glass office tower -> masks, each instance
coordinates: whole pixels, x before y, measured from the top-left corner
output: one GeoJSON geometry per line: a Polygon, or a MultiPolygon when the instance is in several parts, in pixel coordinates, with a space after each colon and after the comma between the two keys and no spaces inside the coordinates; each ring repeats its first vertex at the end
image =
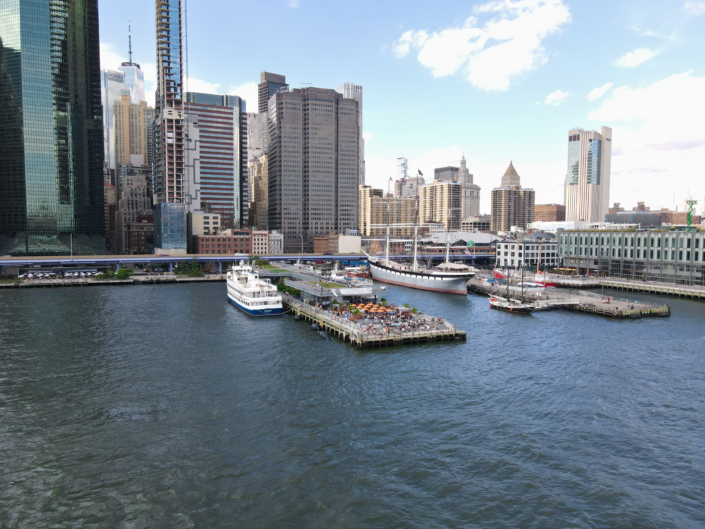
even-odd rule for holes
{"type": "Polygon", "coordinates": [[[103,141],[97,0],[0,0],[0,145],[0,255],[67,255],[96,254],[105,252],[102,164],[103,160],[103,141]]]}

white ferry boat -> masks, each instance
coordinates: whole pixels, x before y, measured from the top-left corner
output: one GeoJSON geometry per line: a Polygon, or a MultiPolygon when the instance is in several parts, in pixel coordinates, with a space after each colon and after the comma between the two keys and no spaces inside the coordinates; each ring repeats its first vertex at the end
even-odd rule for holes
{"type": "Polygon", "coordinates": [[[250,315],[257,316],[279,315],[283,312],[282,298],[277,289],[269,280],[259,278],[258,274],[253,271],[252,267],[241,262],[240,266],[233,266],[227,273],[227,290],[228,298],[240,309],[250,315]]]}

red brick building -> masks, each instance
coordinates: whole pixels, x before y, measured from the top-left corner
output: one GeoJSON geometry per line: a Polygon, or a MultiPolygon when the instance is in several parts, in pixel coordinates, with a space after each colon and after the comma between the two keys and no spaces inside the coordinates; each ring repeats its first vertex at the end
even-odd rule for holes
{"type": "Polygon", "coordinates": [[[210,235],[193,236],[193,252],[196,254],[234,254],[239,253],[252,254],[252,243],[251,230],[247,229],[240,229],[238,230],[225,230],[222,234],[210,235]]]}

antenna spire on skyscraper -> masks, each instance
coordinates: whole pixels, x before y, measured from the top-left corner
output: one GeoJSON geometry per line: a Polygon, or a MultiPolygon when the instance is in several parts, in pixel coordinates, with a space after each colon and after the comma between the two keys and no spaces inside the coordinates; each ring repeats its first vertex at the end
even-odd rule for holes
{"type": "Polygon", "coordinates": [[[131,20],[132,19],[128,18],[128,32],[129,52],[129,62],[132,63],[132,59],[131,40],[131,20]]]}

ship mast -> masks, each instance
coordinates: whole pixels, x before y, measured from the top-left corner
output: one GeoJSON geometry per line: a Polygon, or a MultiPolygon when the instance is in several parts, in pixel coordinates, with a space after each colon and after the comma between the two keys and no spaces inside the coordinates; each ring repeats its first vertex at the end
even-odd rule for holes
{"type": "Polygon", "coordinates": [[[389,255],[390,237],[389,239],[390,231],[390,187],[392,179],[391,176],[388,183],[387,206],[387,216],[386,239],[386,248],[385,265],[389,267],[389,255]]]}
{"type": "Polygon", "coordinates": [[[417,240],[418,228],[419,206],[419,192],[418,179],[417,182],[417,187],[416,202],[415,209],[416,207],[414,226],[414,243],[413,266],[413,270],[414,272],[418,271],[417,258],[417,240]]]}

